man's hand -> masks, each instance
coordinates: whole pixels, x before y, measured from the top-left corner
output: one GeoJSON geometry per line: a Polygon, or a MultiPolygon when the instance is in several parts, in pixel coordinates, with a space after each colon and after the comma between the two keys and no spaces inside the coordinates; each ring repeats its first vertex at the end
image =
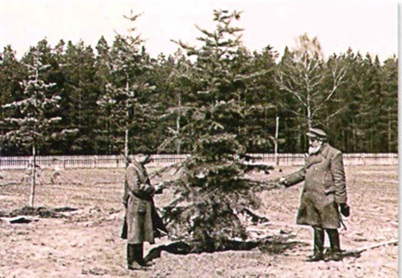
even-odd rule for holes
{"type": "Polygon", "coordinates": [[[277,182],[278,187],[287,187],[288,184],[286,179],[282,177],[281,177],[278,182],[278,184],[277,182]]]}
{"type": "Polygon", "coordinates": [[[154,186],[149,183],[144,183],[146,184],[140,184],[139,189],[140,192],[147,194],[152,196],[154,194],[155,190],[154,186]]]}
{"type": "Polygon", "coordinates": [[[163,192],[164,186],[160,185],[156,187],[155,190],[155,194],[162,194],[163,192]]]}
{"type": "Polygon", "coordinates": [[[345,204],[339,204],[340,208],[340,211],[343,216],[348,217],[350,216],[350,209],[349,205],[345,204]]]}

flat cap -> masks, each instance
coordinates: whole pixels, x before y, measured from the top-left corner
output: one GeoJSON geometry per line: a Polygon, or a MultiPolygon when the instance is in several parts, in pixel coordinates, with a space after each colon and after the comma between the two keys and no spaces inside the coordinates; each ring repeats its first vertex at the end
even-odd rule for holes
{"type": "Polygon", "coordinates": [[[326,139],[327,138],[327,134],[322,130],[317,128],[310,128],[308,132],[305,134],[309,137],[316,138],[326,139]]]}

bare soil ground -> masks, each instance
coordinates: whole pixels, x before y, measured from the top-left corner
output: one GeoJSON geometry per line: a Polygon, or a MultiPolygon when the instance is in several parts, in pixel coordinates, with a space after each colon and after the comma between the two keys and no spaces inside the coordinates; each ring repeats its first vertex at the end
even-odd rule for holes
{"type": "MultiPolygon", "coordinates": [[[[86,170],[62,170],[54,183],[50,183],[51,171],[44,170],[39,178],[41,184],[37,186],[35,208],[42,207],[42,214],[29,223],[19,224],[11,224],[5,216],[20,215],[28,211],[18,211],[29,203],[29,185],[22,181],[26,172],[20,171],[0,171],[0,215],[3,219],[0,223],[0,277],[189,277],[398,277],[398,245],[386,245],[362,252],[360,257],[349,257],[340,262],[325,262],[309,263],[304,261],[306,256],[311,254],[312,231],[309,227],[298,226],[294,224],[298,205],[301,186],[261,192],[263,204],[257,213],[269,219],[268,225],[250,228],[272,234],[272,245],[245,251],[229,251],[210,253],[179,255],[162,252],[162,255],[149,270],[133,272],[126,269],[125,256],[126,242],[119,238],[124,211],[121,202],[123,175],[122,169],[90,169],[86,170]],[[289,235],[293,242],[275,242],[275,235],[289,235]]],[[[343,250],[351,250],[392,240],[398,239],[398,175],[397,166],[355,166],[346,168],[351,216],[344,220],[348,230],[341,230],[341,242],[343,250]]],[[[254,174],[256,179],[271,179],[297,169],[293,167],[281,167],[281,174],[277,168],[269,176],[258,173],[254,174]]],[[[156,197],[156,204],[161,205],[169,201],[171,197],[168,190],[164,194],[156,197]]],[[[164,243],[162,237],[156,244],[164,243]]],[[[146,251],[154,246],[146,245],[146,251]]]]}

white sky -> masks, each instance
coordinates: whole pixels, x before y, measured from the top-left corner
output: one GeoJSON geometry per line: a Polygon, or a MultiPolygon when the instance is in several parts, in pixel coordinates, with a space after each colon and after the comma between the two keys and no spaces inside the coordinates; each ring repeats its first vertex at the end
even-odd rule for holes
{"type": "Polygon", "coordinates": [[[364,56],[367,52],[373,56],[378,54],[381,61],[397,53],[398,47],[398,1],[286,1],[254,0],[79,0],[0,0],[0,51],[9,43],[16,52],[19,57],[40,40],[46,38],[52,47],[61,40],[77,43],[80,39],[94,48],[102,34],[111,45],[116,31],[123,34],[130,26],[130,22],[122,17],[133,10],[134,14],[143,13],[137,21],[136,27],[146,41],[144,46],[153,57],[162,52],[167,55],[177,50],[177,45],[171,42],[171,39],[184,41],[194,45],[197,37],[201,34],[194,26],[196,24],[202,28],[213,30],[213,9],[223,9],[243,11],[241,19],[236,25],[244,28],[243,42],[248,49],[259,51],[268,44],[281,54],[285,46],[293,47],[296,37],[306,32],[311,37],[317,37],[321,44],[325,55],[344,52],[350,47],[356,52],[360,51],[364,56]]]}

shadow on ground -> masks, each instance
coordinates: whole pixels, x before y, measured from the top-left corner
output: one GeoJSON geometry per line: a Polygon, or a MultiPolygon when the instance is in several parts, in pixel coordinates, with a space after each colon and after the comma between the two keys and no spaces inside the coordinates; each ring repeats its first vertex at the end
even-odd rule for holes
{"type": "Polygon", "coordinates": [[[20,209],[16,209],[8,213],[4,213],[0,211],[0,217],[14,217],[23,215],[26,216],[39,216],[43,218],[63,218],[67,217],[62,213],[65,212],[69,212],[78,210],[75,208],[67,207],[63,207],[51,209],[44,207],[37,207],[25,206],[20,209]]]}
{"type": "Polygon", "coordinates": [[[288,237],[275,236],[271,236],[260,240],[250,241],[235,241],[237,240],[227,241],[224,245],[225,247],[218,250],[203,250],[199,248],[195,248],[194,245],[181,241],[174,242],[169,244],[161,245],[151,249],[145,258],[146,261],[151,261],[154,259],[161,257],[161,252],[164,251],[172,254],[183,255],[192,254],[220,252],[225,251],[246,251],[251,250],[257,248],[264,253],[275,254],[280,254],[284,253],[288,250],[291,250],[295,248],[299,248],[302,246],[307,246],[307,243],[295,241],[288,237]]]}

